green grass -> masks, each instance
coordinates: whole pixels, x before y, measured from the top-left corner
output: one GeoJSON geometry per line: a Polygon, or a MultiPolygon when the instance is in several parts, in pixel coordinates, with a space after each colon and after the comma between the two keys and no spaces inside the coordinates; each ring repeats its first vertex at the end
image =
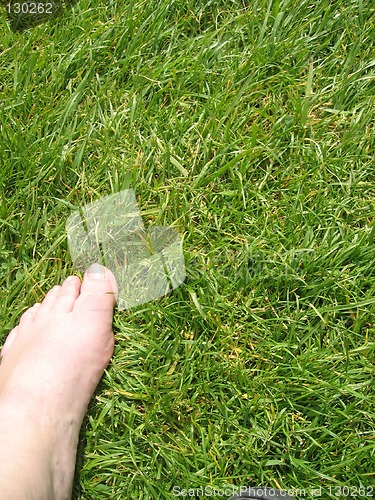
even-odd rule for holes
{"type": "Polygon", "coordinates": [[[1,341],[16,323],[23,310],[42,297],[46,291],[73,271],[63,226],[72,209],[110,193],[133,186],[147,224],[172,225],[183,235],[187,274],[186,283],[170,295],[136,309],[115,314],[116,353],[96,393],[82,431],[74,495],[75,499],[171,499],[174,485],[187,488],[257,485],[295,489],[323,488],[322,498],[335,498],[340,486],[364,487],[375,495],[374,341],[375,279],[374,59],[375,17],[369,1],[231,1],[81,0],[61,17],[21,32],[10,31],[4,12],[0,29],[0,225],[1,341]]]}

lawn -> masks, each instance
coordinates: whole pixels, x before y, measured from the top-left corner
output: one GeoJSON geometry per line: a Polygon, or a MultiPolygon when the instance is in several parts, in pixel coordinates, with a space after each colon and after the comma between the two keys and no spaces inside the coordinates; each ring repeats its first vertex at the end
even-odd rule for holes
{"type": "Polygon", "coordinates": [[[322,498],[375,497],[375,395],[374,391],[375,303],[375,259],[374,70],[375,10],[363,0],[277,0],[273,1],[199,0],[80,0],[59,15],[21,31],[8,23],[3,1],[0,29],[0,304],[2,315],[0,342],[17,322],[23,310],[42,298],[49,288],[75,271],[66,245],[65,222],[71,212],[86,203],[130,187],[135,190],[146,225],[172,225],[183,237],[187,276],[185,283],[167,296],[127,311],[115,311],[116,348],[114,358],[97,390],[82,429],[73,499],[173,499],[184,489],[198,497],[198,487],[218,494],[225,488],[260,485],[297,491],[296,497],[314,500],[320,490],[322,498]]]}

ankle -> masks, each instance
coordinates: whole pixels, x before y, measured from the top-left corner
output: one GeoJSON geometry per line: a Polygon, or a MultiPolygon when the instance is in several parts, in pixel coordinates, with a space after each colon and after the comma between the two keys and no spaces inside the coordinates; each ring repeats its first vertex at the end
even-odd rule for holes
{"type": "Polygon", "coordinates": [[[7,402],[1,401],[0,406],[0,440],[1,444],[0,451],[0,484],[2,484],[4,498],[29,498],[52,499],[53,483],[49,460],[49,451],[45,443],[41,429],[35,422],[29,412],[12,407],[7,402]],[[22,481],[19,481],[19,470],[23,470],[22,481]]]}

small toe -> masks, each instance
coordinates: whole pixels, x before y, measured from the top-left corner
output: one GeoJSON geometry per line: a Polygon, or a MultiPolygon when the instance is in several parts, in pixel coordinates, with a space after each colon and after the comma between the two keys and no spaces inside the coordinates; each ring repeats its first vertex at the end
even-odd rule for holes
{"type": "Polygon", "coordinates": [[[58,285],[56,285],[48,291],[48,292],[43,300],[41,310],[52,308],[55,303],[61,291],[62,287],[58,285]]]}
{"type": "Polygon", "coordinates": [[[53,306],[56,311],[63,312],[70,312],[72,311],[76,301],[80,294],[81,284],[80,279],[76,276],[69,276],[63,283],[59,294],[53,306]]]}
{"type": "Polygon", "coordinates": [[[7,338],[4,344],[3,348],[7,351],[9,346],[13,343],[17,334],[18,329],[21,327],[22,331],[27,330],[32,327],[36,317],[38,311],[41,306],[40,302],[35,304],[26,310],[22,315],[20,319],[19,324],[9,333],[7,338]]]}
{"type": "Polygon", "coordinates": [[[39,303],[36,303],[32,306],[31,311],[34,315],[35,315],[41,306],[43,304],[39,303]]]}
{"type": "Polygon", "coordinates": [[[17,335],[17,331],[18,327],[15,327],[8,335],[3,346],[2,347],[0,351],[0,357],[5,357],[10,349],[17,335]]]}
{"type": "Polygon", "coordinates": [[[41,306],[41,303],[36,303],[29,309],[28,310],[33,316],[35,319],[35,315],[36,317],[38,311],[41,306]]]}
{"type": "Polygon", "coordinates": [[[37,305],[35,303],[35,305],[27,309],[22,315],[19,322],[19,326],[23,328],[30,326],[31,326],[34,321],[36,314],[38,310],[38,307],[34,307],[37,305]]]}

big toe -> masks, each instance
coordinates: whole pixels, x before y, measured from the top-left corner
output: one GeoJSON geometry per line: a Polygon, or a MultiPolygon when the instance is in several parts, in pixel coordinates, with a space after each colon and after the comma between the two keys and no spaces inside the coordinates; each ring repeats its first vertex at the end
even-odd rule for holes
{"type": "Polygon", "coordinates": [[[82,284],[80,294],[75,303],[74,308],[74,312],[81,313],[92,313],[98,315],[108,315],[112,319],[114,305],[115,305],[117,291],[118,291],[115,277],[109,269],[99,264],[92,264],[86,272],[82,284]]]}

